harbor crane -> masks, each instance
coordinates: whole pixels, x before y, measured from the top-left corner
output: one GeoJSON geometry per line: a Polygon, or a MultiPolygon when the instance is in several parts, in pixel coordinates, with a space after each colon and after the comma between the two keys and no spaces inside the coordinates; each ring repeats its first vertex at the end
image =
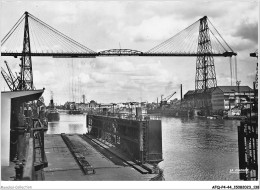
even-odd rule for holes
{"type": "Polygon", "coordinates": [[[171,94],[164,98],[163,97],[162,99],[163,95],[161,95],[161,101],[160,106],[165,105],[167,105],[167,101],[175,94],[177,93],[175,92],[171,94]]]}
{"type": "Polygon", "coordinates": [[[18,90],[20,85],[19,86],[20,82],[19,77],[17,76],[15,77],[10,68],[7,62],[8,61],[4,61],[5,64],[7,68],[8,72],[8,74],[1,66],[1,73],[8,86],[10,90],[10,91],[14,91],[18,90]]]}

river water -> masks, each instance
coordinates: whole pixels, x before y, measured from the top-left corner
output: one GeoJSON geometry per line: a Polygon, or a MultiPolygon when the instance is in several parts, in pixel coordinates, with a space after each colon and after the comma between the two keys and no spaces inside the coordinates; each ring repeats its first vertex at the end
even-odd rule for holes
{"type": "MultiPolygon", "coordinates": [[[[239,175],[229,171],[238,169],[238,154],[237,127],[240,121],[230,120],[211,120],[198,118],[194,119],[166,117],[162,117],[162,122],[163,156],[164,160],[158,166],[163,169],[165,180],[176,181],[180,181],[184,180],[193,181],[197,180],[202,181],[207,180],[211,181],[226,180],[239,180],[239,175]]],[[[47,134],[74,133],[86,133],[86,115],[74,115],[60,114],[60,122],[49,122],[49,126],[47,134]]]]}
{"type": "Polygon", "coordinates": [[[63,113],[60,113],[60,121],[58,122],[48,122],[48,129],[47,134],[51,134],[70,133],[77,133],[82,134],[87,132],[86,123],[86,115],[81,114],[79,115],[71,115],[63,113]]]}

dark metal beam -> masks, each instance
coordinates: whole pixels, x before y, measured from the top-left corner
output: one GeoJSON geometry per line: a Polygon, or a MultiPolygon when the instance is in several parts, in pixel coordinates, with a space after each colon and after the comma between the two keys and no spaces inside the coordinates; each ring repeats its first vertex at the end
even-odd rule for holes
{"type": "Polygon", "coordinates": [[[257,53],[250,53],[250,57],[258,57],[257,53]]]}
{"type": "Polygon", "coordinates": [[[233,52],[226,52],[221,54],[217,54],[213,53],[212,54],[208,53],[147,53],[143,52],[136,54],[138,53],[132,53],[134,54],[128,53],[99,53],[101,52],[95,53],[33,53],[27,54],[29,53],[25,53],[19,52],[21,53],[13,52],[3,52],[2,51],[1,56],[9,56],[18,57],[27,55],[34,56],[50,57],[61,58],[92,58],[106,56],[149,56],[168,57],[180,56],[189,57],[206,56],[225,57],[229,57],[236,56],[237,54],[233,52]]]}

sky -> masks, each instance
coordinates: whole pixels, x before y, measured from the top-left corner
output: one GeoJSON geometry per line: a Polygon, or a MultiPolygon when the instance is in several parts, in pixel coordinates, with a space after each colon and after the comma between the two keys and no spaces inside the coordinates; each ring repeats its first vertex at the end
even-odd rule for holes
{"type": "MultiPolygon", "coordinates": [[[[251,0],[242,1],[140,1],[32,1],[1,0],[0,23],[1,40],[5,36],[25,11],[27,11],[44,22],[94,51],[123,48],[137,50],[145,52],[173,36],[202,17],[206,15],[217,29],[225,40],[238,55],[236,59],[238,71],[237,75],[240,85],[248,85],[252,87],[255,76],[257,59],[249,56],[250,53],[255,52],[258,47],[258,20],[259,12],[258,1],[251,0]]],[[[85,94],[87,101],[94,100],[100,103],[115,103],[131,101],[141,101],[156,102],[157,97],[167,96],[175,92],[177,93],[172,97],[180,99],[180,84],[182,84],[184,93],[195,88],[196,57],[109,57],[87,58],[68,58],[32,57],[34,86],[38,89],[45,88],[44,97],[46,104],[50,99],[52,90],[54,97],[54,102],[61,104],[73,100],[73,93],[76,101],[82,101],[81,95],[85,94]]],[[[230,59],[223,57],[215,57],[214,61],[218,86],[231,85],[230,66],[230,59]]],[[[6,60],[14,73],[19,71],[19,60],[12,57],[1,57],[1,66],[6,60]]],[[[8,88],[1,77],[1,90],[7,90],[8,88]]],[[[236,58],[232,58],[233,65],[236,58]]]]}

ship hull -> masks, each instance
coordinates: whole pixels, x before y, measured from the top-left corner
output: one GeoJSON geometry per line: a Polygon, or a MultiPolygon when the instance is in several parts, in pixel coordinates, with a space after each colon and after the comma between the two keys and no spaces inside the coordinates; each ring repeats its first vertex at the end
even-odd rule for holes
{"type": "Polygon", "coordinates": [[[60,121],[58,120],[60,120],[60,116],[58,112],[48,112],[47,115],[48,122],[60,121]]]}

